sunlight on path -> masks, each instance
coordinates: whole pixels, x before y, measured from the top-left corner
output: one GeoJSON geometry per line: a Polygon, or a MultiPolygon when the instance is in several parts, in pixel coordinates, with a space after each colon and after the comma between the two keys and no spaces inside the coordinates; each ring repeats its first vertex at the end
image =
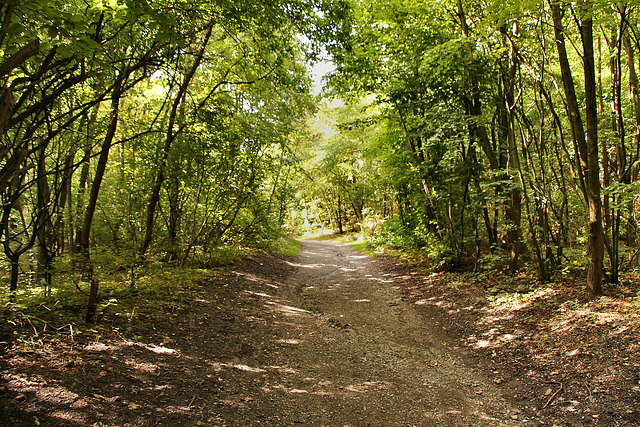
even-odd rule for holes
{"type": "Polygon", "coordinates": [[[400,300],[398,290],[393,287],[393,278],[376,270],[375,262],[345,246],[334,242],[304,241],[299,257],[288,263],[297,269],[281,286],[289,288],[276,297],[265,298],[265,306],[270,307],[274,315],[289,318],[278,333],[287,337],[280,340],[282,351],[272,355],[280,366],[290,366],[291,372],[283,377],[281,370],[268,377],[261,389],[263,395],[253,398],[270,402],[274,414],[263,414],[267,425],[298,423],[306,425],[452,425],[481,425],[485,426],[520,425],[507,415],[509,409],[487,382],[472,369],[465,367],[459,356],[449,352],[412,308],[400,300]]]}

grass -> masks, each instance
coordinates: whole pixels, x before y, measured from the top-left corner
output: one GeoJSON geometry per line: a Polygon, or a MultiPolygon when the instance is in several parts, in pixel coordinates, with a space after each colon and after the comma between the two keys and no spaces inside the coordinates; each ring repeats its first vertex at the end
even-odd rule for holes
{"type": "MultiPolygon", "coordinates": [[[[90,283],[82,281],[79,273],[68,257],[61,257],[57,259],[52,287],[46,288],[37,283],[27,274],[22,275],[17,292],[11,295],[6,286],[0,286],[0,337],[13,335],[20,342],[31,345],[65,337],[69,339],[82,334],[89,336],[117,333],[134,340],[138,332],[151,324],[157,324],[177,315],[182,310],[187,309],[193,300],[200,297],[204,283],[214,280],[222,268],[255,253],[260,252],[260,248],[253,248],[227,245],[205,253],[194,254],[193,263],[183,266],[149,258],[142,266],[130,267],[134,258],[97,251],[93,258],[95,268],[94,277],[99,283],[99,298],[93,324],[84,324],[90,283]]],[[[292,238],[282,238],[266,249],[274,252],[290,255],[297,254],[301,244],[292,238]]],[[[28,265],[23,270],[28,271],[28,265]]]]}
{"type": "Polygon", "coordinates": [[[200,294],[202,283],[213,279],[219,271],[215,269],[203,269],[173,266],[169,267],[152,265],[137,276],[134,287],[127,272],[112,272],[99,276],[99,299],[94,324],[84,324],[84,317],[88,300],[88,284],[77,280],[71,273],[59,273],[53,288],[45,292],[43,288],[22,283],[19,292],[12,296],[4,287],[0,291],[0,303],[2,304],[6,330],[0,326],[0,333],[17,335],[18,341],[25,343],[41,342],[64,335],[72,339],[75,335],[86,334],[98,335],[115,331],[134,340],[136,332],[148,324],[160,322],[186,308],[200,294]]]}
{"type": "Polygon", "coordinates": [[[275,253],[287,256],[295,256],[299,253],[301,245],[300,241],[290,237],[283,237],[271,243],[270,248],[275,253]]]}
{"type": "Polygon", "coordinates": [[[347,245],[356,250],[362,254],[374,259],[379,255],[372,249],[369,244],[366,240],[359,240],[354,242],[346,243],[347,245]]]}

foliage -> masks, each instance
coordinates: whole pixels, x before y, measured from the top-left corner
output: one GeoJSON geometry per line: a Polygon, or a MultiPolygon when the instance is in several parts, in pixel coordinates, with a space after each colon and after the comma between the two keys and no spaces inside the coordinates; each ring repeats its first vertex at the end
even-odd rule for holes
{"type": "Polygon", "coordinates": [[[323,46],[339,47],[350,18],[348,4],[339,1],[283,0],[264,5],[249,1],[227,2],[138,1],[72,2],[6,1],[0,7],[0,88],[0,190],[4,204],[0,217],[0,236],[10,276],[6,278],[13,293],[28,282],[44,284],[54,294],[59,283],[56,258],[68,256],[72,267],[81,271],[82,291],[90,287],[87,320],[98,310],[99,283],[104,285],[102,248],[108,248],[134,280],[147,265],[158,260],[184,266],[193,261],[205,265],[223,264],[236,257],[237,247],[260,246],[285,234],[285,217],[292,190],[290,177],[297,161],[293,141],[314,106],[306,65],[308,60],[318,57],[323,46]],[[24,272],[32,270],[36,277],[26,280],[24,272]]]}
{"type": "MultiPolygon", "coordinates": [[[[636,204],[638,130],[639,86],[636,68],[637,9],[629,5],[594,2],[577,7],[564,3],[521,2],[510,4],[491,2],[481,5],[472,1],[396,1],[355,2],[353,30],[347,42],[333,52],[337,70],[329,79],[330,93],[349,102],[346,108],[358,106],[349,122],[366,123],[377,130],[363,147],[375,153],[377,186],[371,189],[369,199],[382,196],[391,202],[386,205],[370,205],[374,217],[385,224],[373,234],[381,243],[408,248],[422,248],[461,266],[470,257],[505,266],[513,275],[526,268],[534,269],[543,282],[575,265],[566,255],[577,245],[588,245],[588,263],[578,262],[589,271],[587,293],[591,298],[600,293],[601,269],[606,268],[606,279],[615,283],[622,268],[638,261],[627,257],[638,247],[636,204]]],[[[334,140],[342,140],[348,134],[339,125],[334,140]]]]}
{"type": "Polygon", "coordinates": [[[85,293],[77,290],[86,286],[76,272],[70,268],[69,260],[59,260],[57,279],[53,290],[38,286],[21,286],[18,292],[12,293],[5,288],[0,289],[0,297],[6,322],[13,325],[21,336],[33,345],[55,337],[50,334],[73,337],[82,334],[91,336],[115,331],[132,338],[150,322],[159,322],[166,316],[174,316],[189,306],[192,300],[198,296],[203,283],[213,280],[217,272],[212,269],[203,269],[191,267],[176,268],[158,264],[148,266],[137,278],[135,286],[131,284],[130,272],[124,269],[118,260],[103,261],[102,266],[105,271],[101,274],[101,292],[96,314],[98,325],[83,325],[82,321],[86,299],[85,293]]]}
{"type": "Polygon", "coordinates": [[[275,253],[281,254],[287,256],[295,256],[300,252],[301,244],[299,240],[288,237],[282,237],[282,238],[269,242],[269,248],[275,253]]]}
{"type": "Polygon", "coordinates": [[[381,226],[378,232],[372,235],[369,241],[369,245],[375,248],[380,248],[383,252],[387,247],[393,251],[399,249],[406,253],[401,258],[407,261],[414,257],[417,259],[413,262],[427,263],[432,269],[448,269],[454,266],[456,262],[456,257],[454,252],[448,246],[431,235],[426,226],[409,227],[405,224],[396,216],[385,221],[381,226]]]}
{"type": "MultiPolygon", "coordinates": [[[[418,250],[438,268],[457,266],[472,258],[496,265],[504,260],[511,274],[531,267],[543,282],[576,267],[566,254],[583,244],[587,246],[589,294],[600,293],[600,275],[615,283],[621,270],[638,265],[637,201],[640,88],[636,71],[638,10],[630,5],[596,2],[577,7],[561,2],[478,3],[471,1],[359,1],[279,0],[263,6],[251,1],[202,3],[175,1],[67,2],[9,1],[0,6],[0,80],[0,190],[3,200],[0,235],[10,290],[24,286],[27,271],[34,271],[33,283],[45,283],[49,293],[55,289],[56,258],[68,256],[95,298],[102,247],[114,253],[133,278],[142,267],[157,260],[183,266],[225,264],[226,246],[263,248],[287,233],[366,233],[373,244],[418,250]],[[336,66],[323,102],[312,97],[306,63],[330,56],[336,66]]],[[[87,320],[96,307],[90,298],[87,320]]]]}

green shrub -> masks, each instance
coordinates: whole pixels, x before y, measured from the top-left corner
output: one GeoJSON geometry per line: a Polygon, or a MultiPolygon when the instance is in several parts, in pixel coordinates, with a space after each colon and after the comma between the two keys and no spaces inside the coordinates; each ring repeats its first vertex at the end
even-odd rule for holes
{"type": "Polygon", "coordinates": [[[455,252],[447,243],[440,240],[430,231],[426,223],[419,223],[414,227],[410,227],[404,224],[399,217],[394,217],[386,220],[381,225],[378,232],[371,237],[370,244],[374,247],[389,247],[401,250],[406,254],[400,258],[413,258],[418,259],[429,264],[434,268],[441,268],[454,265],[457,260],[457,256],[455,252]]]}
{"type": "Polygon", "coordinates": [[[422,242],[418,235],[403,223],[399,217],[394,217],[384,221],[381,225],[378,232],[373,235],[371,241],[376,246],[390,246],[396,248],[416,248],[422,246],[424,242],[422,242]]]}
{"type": "Polygon", "coordinates": [[[300,250],[301,244],[298,240],[290,237],[282,237],[282,238],[269,242],[268,249],[278,254],[289,256],[294,256],[298,254],[300,250]]]}

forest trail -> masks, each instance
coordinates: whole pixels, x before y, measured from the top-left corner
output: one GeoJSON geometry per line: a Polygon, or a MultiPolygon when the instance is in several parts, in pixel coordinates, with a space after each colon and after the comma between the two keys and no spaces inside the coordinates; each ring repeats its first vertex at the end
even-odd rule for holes
{"type": "Polygon", "coordinates": [[[202,284],[200,295],[186,311],[170,313],[127,338],[118,333],[85,340],[79,334],[29,351],[7,351],[0,370],[0,425],[29,426],[149,426],[158,425],[257,426],[523,426],[523,415],[502,398],[492,382],[464,358],[464,352],[444,342],[442,327],[431,324],[410,303],[403,301],[397,281],[404,279],[397,273],[386,272],[382,264],[336,242],[304,241],[299,257],[285,258],[267,255],[254,256],[202,284]]]}
{"type": "MultiPolygon", "coordinates": [[[[488,380],[467,364],[461,355],[450,349],[433,327],[425,323],[412,306],[402,300],[392,275],[378,269],[375,262],[345,245],[327,241],[305,241],[299,256],[293,261],[294,271],[273,289],[276,296],[263,296],[265,304],[279,320],[281,351],[273,354],[269,364],[279,365],[286,374],[277,376],[261,387],[264,393],[254,398],[255,405],[265,411],[263,420],[268,425],[389,426],[416,426],[519,425],[516,413],[499,396],[488,380]]],[[[250,405],[247,411],[257,415],[250,405]]]]}

